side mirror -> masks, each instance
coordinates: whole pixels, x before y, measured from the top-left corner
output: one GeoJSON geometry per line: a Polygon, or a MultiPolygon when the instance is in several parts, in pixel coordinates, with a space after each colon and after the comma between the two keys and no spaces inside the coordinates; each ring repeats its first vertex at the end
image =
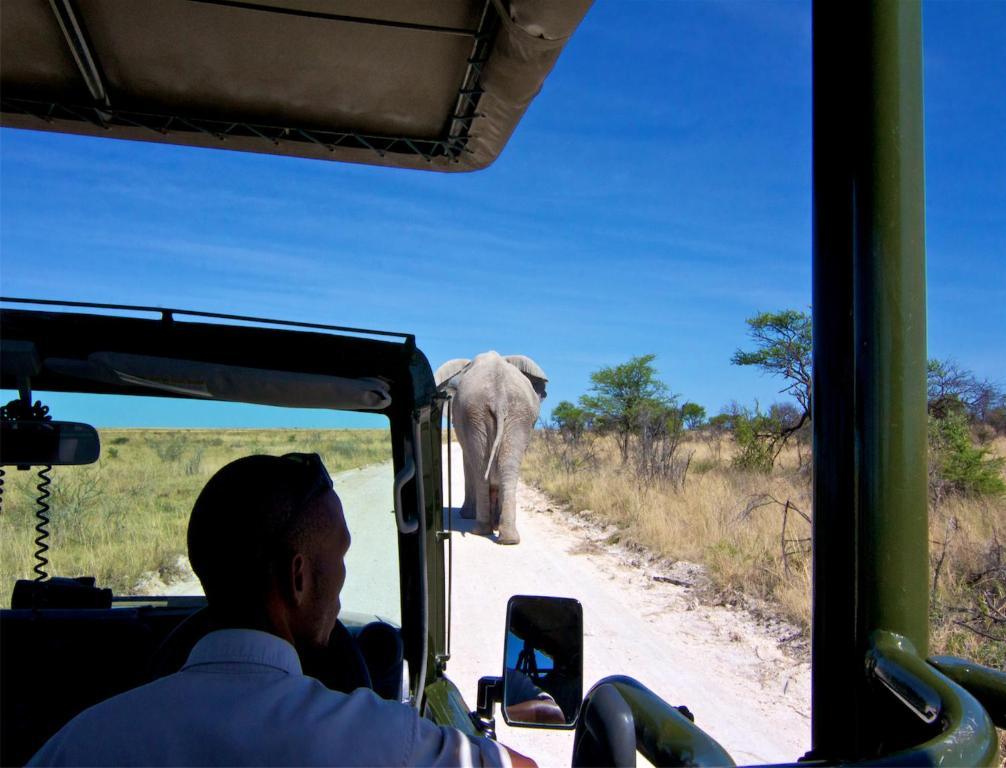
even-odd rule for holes
{"type": "Polygon", "coordinates": [[[503,716],[508,725],[567,729],[574,727],[583,695],[582,645],[583,641],[582,606],[577,600],[569,598],[526,596],[513,596],[508,603],[502,686],[503,716]]]}
{"type": "Polygon", "coordinates": [[[43,465],[81,465],[97,462],[100,452],[100,442],[98,433],[92,426],[77,422],[13,420],[0,422],[0,465],[14,465],[24,468],[43,465]]]}

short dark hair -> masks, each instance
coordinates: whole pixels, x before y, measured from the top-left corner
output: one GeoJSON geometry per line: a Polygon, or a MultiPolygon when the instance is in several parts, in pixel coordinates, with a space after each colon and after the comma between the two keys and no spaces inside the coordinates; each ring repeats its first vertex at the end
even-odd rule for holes
{"type": "Polygon", "coordinates": [[[233,461],[222,468],[208,481],[194,504],[188,527],[187,540],[190,563],[201,582],[209,603],[241,610],[259,601],[269,588],[274,567],[286,557],[292,556],[313,524],[315,505],[310,503],[332,484],[319,485],[317,469],[308,463],[281,456],[253,455],[233,461]]]}

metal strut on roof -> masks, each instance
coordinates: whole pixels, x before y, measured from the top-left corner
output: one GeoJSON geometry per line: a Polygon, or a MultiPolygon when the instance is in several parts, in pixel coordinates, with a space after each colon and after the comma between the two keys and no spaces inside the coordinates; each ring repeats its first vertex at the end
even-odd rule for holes
{"type": "Polygon", "coordinates": [[[314,143],[330,151],[340,148],[367,149],[380,156],[389,153],[416,154],[428,159],[435,157],[457,157],[464,149],[465,135],[456,135],[442,140],[370,135],[310,128],[243,123],[160,114],[135,112],[113,108],[102,108],[86,105],[70,105],[54,102],[0,97],[0,108],[7,113],[27,115],[50,123],[58,118],[79,120],[107,129],[117,126],[139,127],[163,135],[188,132],[207,134],[224,143],[230,138],[256,138],[275,145],[286,143],[314,143]]]}
{"type": "Polygon", "coordinates": [[[69,0],[50,0],[50,4],[69,47],[80,74],[94,100],[99,104],[109,106],[109,100],[98,64],[84,28],[69,0]]]}

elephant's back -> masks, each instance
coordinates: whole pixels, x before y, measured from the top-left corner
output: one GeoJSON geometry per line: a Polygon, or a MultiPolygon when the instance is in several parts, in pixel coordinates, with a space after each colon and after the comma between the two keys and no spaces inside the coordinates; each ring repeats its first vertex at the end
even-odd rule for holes
{"type": "Polygon", "coordinates": [[[483,354],[476,358],[471,369],[457,384],[455,395],[457,407],[467,409],[489,407],[495,411],[501,405],[522,407],[530,403],[534,404],[538,402],[538,398],[529,380],[520,371],[497,354],[483,354]]]}

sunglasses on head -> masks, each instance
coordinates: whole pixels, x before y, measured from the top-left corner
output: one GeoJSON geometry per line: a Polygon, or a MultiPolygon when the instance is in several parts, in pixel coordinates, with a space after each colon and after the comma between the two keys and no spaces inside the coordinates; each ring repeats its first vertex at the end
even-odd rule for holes
{"type": "Polygon", "coordinates": [[[289,453],[282,456],[282,459],[290,461],[307,468],[312,471],[313,475],[312,479],[301,496],[300,505],[305,505],[314,498],[328,490],[334,489],[334,484],[320,456],[316,453],[289,453]]]}

